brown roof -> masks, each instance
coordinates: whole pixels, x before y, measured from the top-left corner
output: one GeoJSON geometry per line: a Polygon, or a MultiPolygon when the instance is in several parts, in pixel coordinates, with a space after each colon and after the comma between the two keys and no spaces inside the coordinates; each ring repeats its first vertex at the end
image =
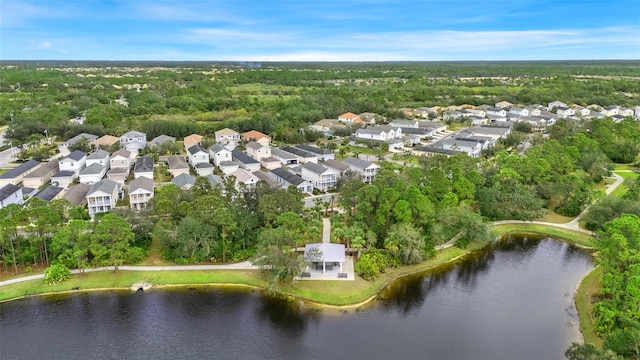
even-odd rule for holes
{"type": "Polygon", "coordinates": [[[63,197],[63,199],[68,200],[72,204],[76,206],[80,206],[83,202],[85,198],[91,187],[90,185],[84,184],[76,184],[69,189],[67,193],[63,197]]]}
{"type": "Polygon", "coordinates": [[[119,141],[119,138],[109,135],[105,135],[95,140],[93,143],[94,146],[110,146],[119,141]]]}
{"type": "Polygon", "coordinates": [[[349,112],[346,113],[341,115],[340,114],[339,118],[355,118],[359,117],[359,115],[349,112]]]}
{"type": "Polygon", "coordinates": [[[201,143],[203,139],[203,136],[197,134],[194,134],[184,137],[184,143],[185,147],[188,147],[201,143]]]}
{"type": "Polygon", "coordinates": [[[270,139],[271,138],[267,135],[255,130],[251,130],[242,134],[242,136],[244,139],[255,140],[253,141],[258,140],[264,138],[268,138],[270,139]]]}

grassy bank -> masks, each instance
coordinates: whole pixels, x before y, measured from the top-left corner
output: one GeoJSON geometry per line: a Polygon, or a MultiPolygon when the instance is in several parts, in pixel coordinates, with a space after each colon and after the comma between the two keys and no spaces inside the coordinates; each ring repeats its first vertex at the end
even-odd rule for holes
{"type": "Polygon", "coordinates": [[[506,224],[493,226],[492,229],[499,235],[522,233],[532,233],[551,236],[571,243],[583,247],[593,248],[595,245],[593,236],[582,232],[547,225],[523,223],[524,224],[506,224]]]}
{"type": "Polygon", "coordinates": [[[584,338],[584,342],[592,344],[598,347],[602,347],[602,341],[594,331],[593,319],[591,315],[594,303],[596,302],[601,289],[600,280],[602,273],[601,268],[597,267],[584,277],[580,283],[576,292],[575,297],[576,308],[580,321],[580,330],[584,338]]]}

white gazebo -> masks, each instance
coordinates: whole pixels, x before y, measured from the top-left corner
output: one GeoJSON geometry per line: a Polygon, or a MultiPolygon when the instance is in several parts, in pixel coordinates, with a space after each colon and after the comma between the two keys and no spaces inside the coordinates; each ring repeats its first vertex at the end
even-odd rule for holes
{"type": "Polygon", "coordinates": [[[327,266],[331,270],[335,264],[339,265],[339,272],[342,273],[343,269],[343,264],[345,261],[345,247],[343,244],[321,243],[305,244],[305,258],[313,258],[310,260],[317,265],[322,264],[322,274],[326,273],[327,266]]]}

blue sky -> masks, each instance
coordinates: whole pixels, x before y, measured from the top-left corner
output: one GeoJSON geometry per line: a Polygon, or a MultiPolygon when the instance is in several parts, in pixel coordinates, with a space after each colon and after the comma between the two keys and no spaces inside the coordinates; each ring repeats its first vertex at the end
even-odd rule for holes
{"type": "Polygon", "coordinates": [[[42,0],[36,1],[0,0],[0,59],[157,60],[338,61],[367,61],[518,60],[599,59],[640,59],[640,0],[569,0],[539,1],[513,0],[474,1],[462,0],[419,0],[415,1],[373,0],[364,1],[336,0],[211,0],[129,0],[42,0]]]}

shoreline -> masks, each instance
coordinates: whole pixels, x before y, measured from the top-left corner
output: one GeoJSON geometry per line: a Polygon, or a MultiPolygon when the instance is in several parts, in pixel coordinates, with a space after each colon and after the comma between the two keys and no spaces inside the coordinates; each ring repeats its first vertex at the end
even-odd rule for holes
{"type": "MultiPolygon", "coordinates": [[[[577,239],[570,236],[563,236],[554,231],[547,232],[532,230],[525,224],[511,224],[507,227],[497,225],[496,237],[494,241],[482,244],[470,244],[470,248],[449,251],[445,250],[438,251],[435,257],[420,264],[390,270],[377,281],[369,282],[362,280],[368,287],[359,291],[363,296],[354,295],[355,301],[343,303],[344,299],[336,298],[335,302],[323,301],[313,297],[313,285],[306,288],[311,294],[305,292],[305,286],[299,286],[304,281],[299,281],[286,287],[281,294],[284,298],[301,301],[307,306],[324,309],[341,310],[356,309],[369,304],[376,300],[384,289],[394,282],[404,277],[431,270],[435,268],[456,262],[473,253],[482,249],[507,235],[519,234],[548,236],[588,251],[594,252],[595,248],[584,243],[584,239],[577,239]],[[445,256],[454,251],[459,253],[454,253],[451,258],[438,259],[438,256],[445,256]]],[[[213,286],[218,287],[241,287],[263,291],[266,289],[257,277],[261,276],[254,273],[250,275],[244,274],[237,270],[227,270],[241,275],[235,281],[185,282],[167,283],[149,281],[154,288],[163,289],[213,286]]],[[[82,292],[115,291],[130,291],[130,285],[101,286],[76,289],[65,289],[28,293],[1,300],[1,303],[37,296],[46,296],[60,294],[69,294],[82,292]]],[[[582,286],[585,279],[598,268],[594,267],[591,271],[584,275],[576,285],[576,289],[573,296],[575,305],[578,297],[583,295],[586,290],[582,286]]],[[[585,338],[583,329],[586,323],[586,314],[576,304],[576,310],[580,327],[580,332],[583,342],[585,338]]],[[[101,274],[107,277],[117,277],[126,272],[132,275],[135,271],[120,271],[116,273],[110,271],[90,273],[98,276],[101,274]]],[[[202,270],[196,271],[209,275],[222,272],[219,270],[202,270]]],[[[84,280],[80,274],[74,274],[76,282],[84,280]]],[[[153,271],[147,273],[157,275],[164,271],[153,271]]],[[[31,280],[21,284],[28,284],[39,280],[31,280]]],[[[109,282],[115,279],[97,282],[109,282]]],[[[11,287],[18,284],[5,285],[11,287]]]]}

